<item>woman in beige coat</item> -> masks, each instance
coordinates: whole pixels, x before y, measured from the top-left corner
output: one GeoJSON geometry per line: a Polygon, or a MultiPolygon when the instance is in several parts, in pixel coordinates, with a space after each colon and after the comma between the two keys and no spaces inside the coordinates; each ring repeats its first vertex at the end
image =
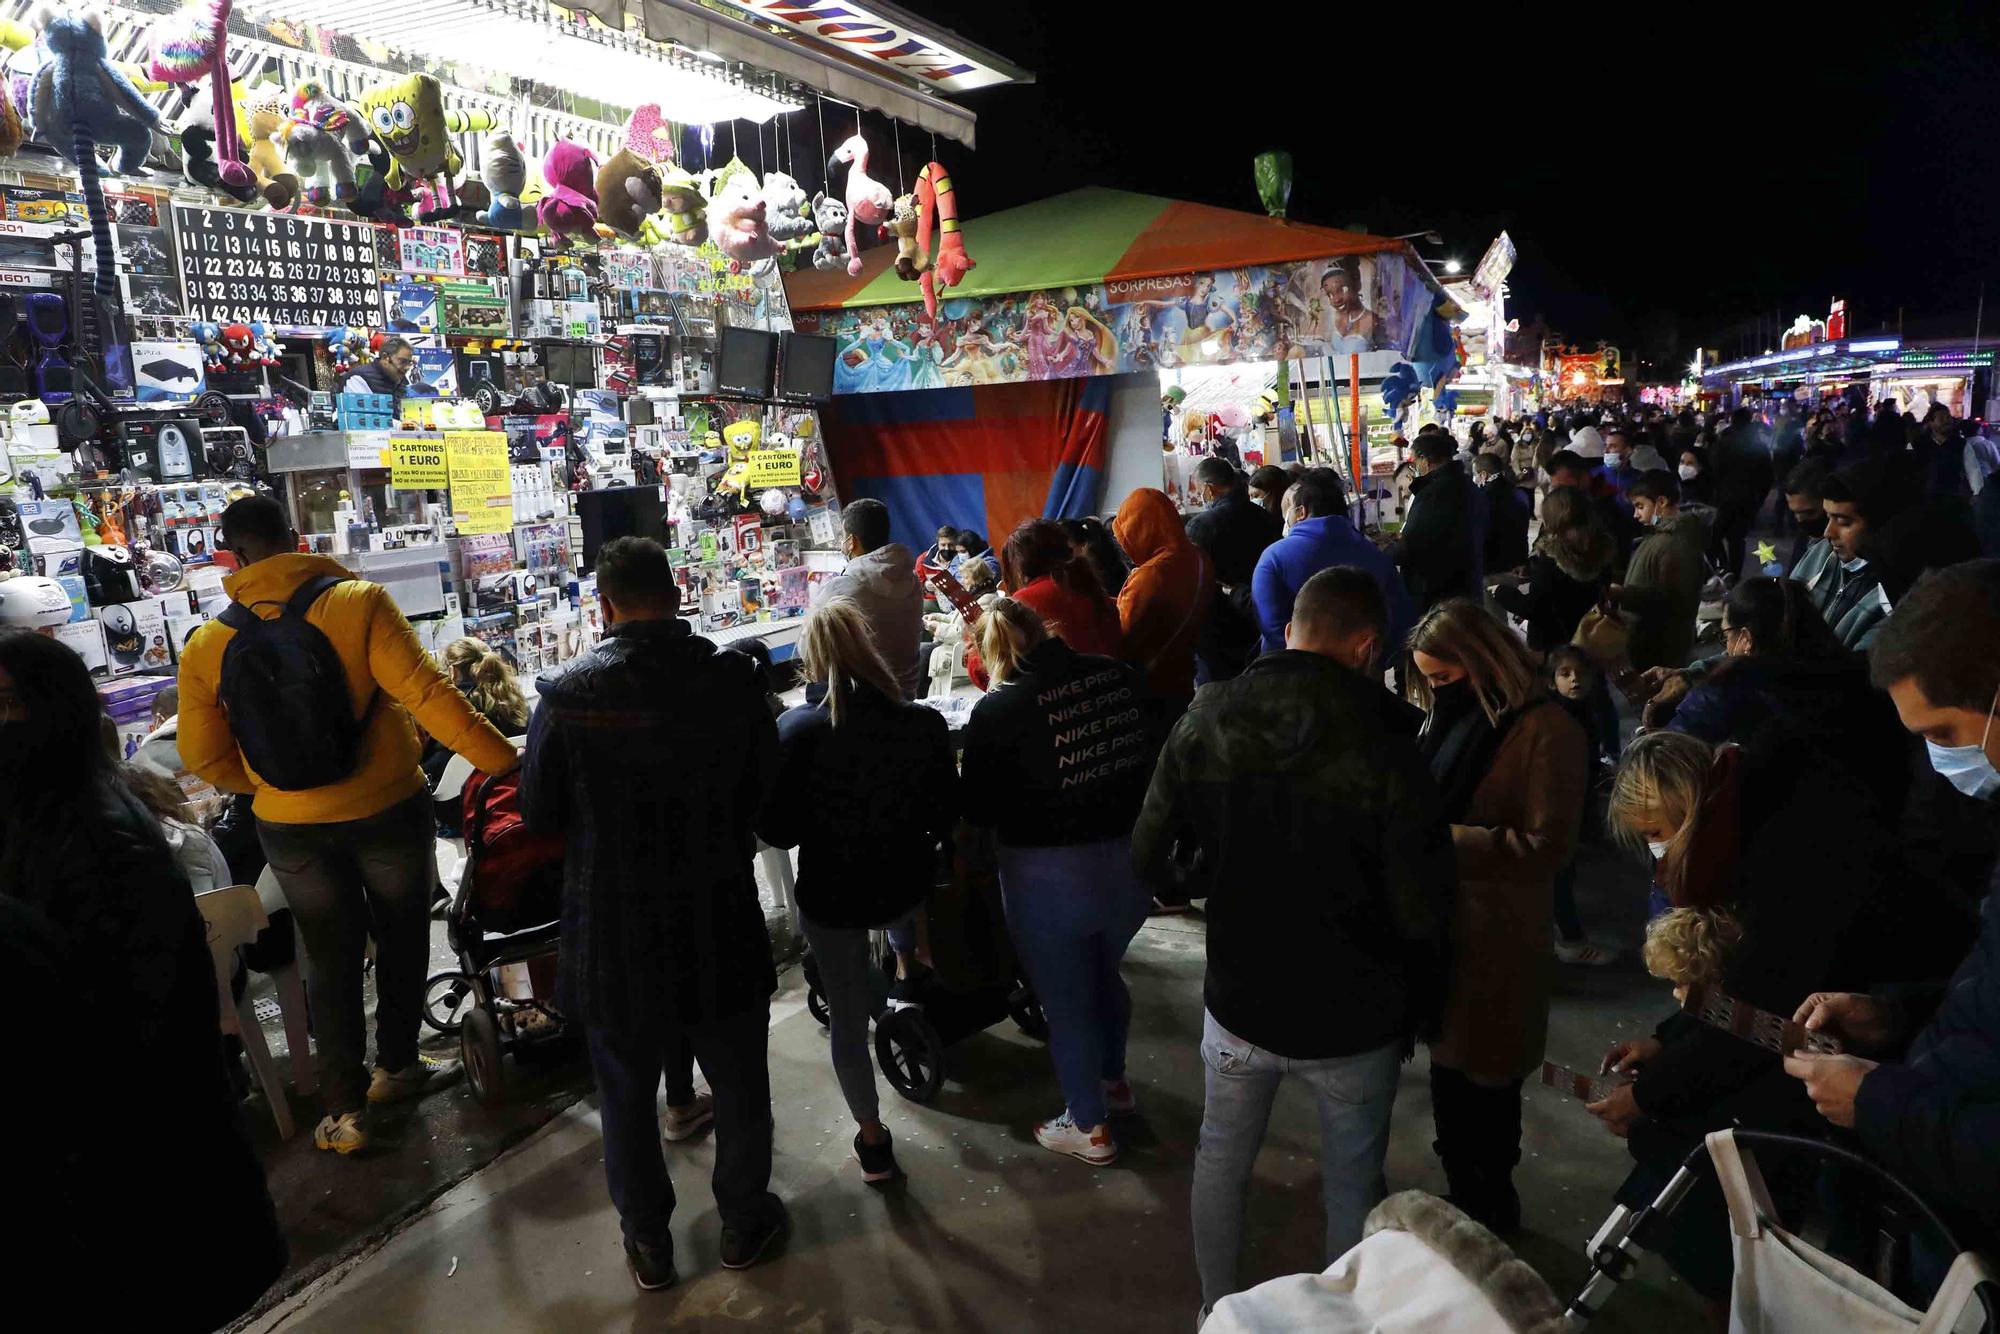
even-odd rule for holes
{"type": "Polygon", "coordinates": [[[1436,1142],[1455,1204],[1498,1232],[1519,1227],[1520,1206],[1510,1175],[1519,1158],[1521,1082],[1543,1059],[1550,994],[1553,878],[1573,853],[1587,788],[1586,739],[1578,723],[1540,687],[1524,646],[1500,621],[1471,601],[1455,599],[1434,606],[1409,635],[1414,670],[1406,675],[1410,696],[1428,715],[1419,743],[1430,763],[1451,826],[1459,878],[1444,1023],[1431,1051],[1436,1142]]]}

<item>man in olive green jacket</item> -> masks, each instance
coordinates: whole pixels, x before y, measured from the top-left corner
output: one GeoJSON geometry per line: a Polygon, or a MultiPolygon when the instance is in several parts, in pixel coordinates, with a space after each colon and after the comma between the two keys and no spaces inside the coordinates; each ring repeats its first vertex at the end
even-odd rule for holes
{"type": "Polygon", "coordinates": [[[1610,590],[1620,609],[1634,615],[1629,652],[1633,670],[1683,666],[1694,643],[1701,592],[1708,574],[1704,553],[1708,540],[1708,527],[1700,515],[1680,510],[1678,481],[1663,469],[1646,473],[1628,487],[1634,518],[1646,533],[1632,555],[1623,582],[1610,590]]]}

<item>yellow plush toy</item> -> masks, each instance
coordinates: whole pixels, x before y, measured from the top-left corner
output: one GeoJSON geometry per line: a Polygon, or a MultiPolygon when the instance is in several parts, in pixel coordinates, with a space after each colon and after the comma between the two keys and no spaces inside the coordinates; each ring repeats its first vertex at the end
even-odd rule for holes
{"type": "Polygon", "coordinates": [[[432,221],[453,215],[459,205],[453,182],[463,166],[463,159],[452,139],[453,134],[494,129],[494,117],[486,111],[445,110],[440,82],[429,74],[413,74],[397,81],[367,90],[356,102],[366,123],[390,153],[392,164],[385,181],[391,190],[408,186],[419,193],[418,221],[432,221]]]}
{"type": "Polygon", "coordinates": [[[749,453],[760,447],[762,440],[762,426],[759,420],[745,420],[732,423],[723,428],[722,434],[729,447],[729,456],[732,464],[747,464],[749,453]]]}

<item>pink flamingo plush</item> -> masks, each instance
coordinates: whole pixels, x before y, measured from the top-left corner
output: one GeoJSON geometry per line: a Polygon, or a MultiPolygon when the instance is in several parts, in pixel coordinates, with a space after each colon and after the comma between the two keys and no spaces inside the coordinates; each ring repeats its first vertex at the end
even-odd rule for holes
{"type": "Polygon", "coordinates": [[[849,256],[847,268],[851,276],[858,276],[863,268],[856,236],[857,223],[879,227],[887,221],[893,209],[893,197],[885,185],[868,174],[869,148],[864,139],[857,134],[839,144],[828,163],[829,176],[836,165],[850,164],[845,190],[845,201],[848,212],[845,232],[849,256]]]}
{"type": "Polygon", "coordinates": [[[252,184],[256,177],[239,158],[240,152],[227,61],[227,26],[234,0],[197,0],[193,5],[157,20],[150,33],[151,49],[146,73],[153,79],[174,84],[196,82],[205,76],[210,80],[214,130],[214,148],[222,184],[235,189],[252,184]]]}

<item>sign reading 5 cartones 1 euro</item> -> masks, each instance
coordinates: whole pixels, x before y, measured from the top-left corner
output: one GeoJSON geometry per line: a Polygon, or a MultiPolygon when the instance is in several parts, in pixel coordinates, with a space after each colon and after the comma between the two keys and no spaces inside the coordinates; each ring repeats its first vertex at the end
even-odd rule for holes
{"type": "Polygon", "coordinates": [[[446,446],[443,437],[438,435],[414,436],[397,435],[391,437],[387,451],[392,485],[398,489],[429,489],[446,487],[449,480],[446,446]]]}

